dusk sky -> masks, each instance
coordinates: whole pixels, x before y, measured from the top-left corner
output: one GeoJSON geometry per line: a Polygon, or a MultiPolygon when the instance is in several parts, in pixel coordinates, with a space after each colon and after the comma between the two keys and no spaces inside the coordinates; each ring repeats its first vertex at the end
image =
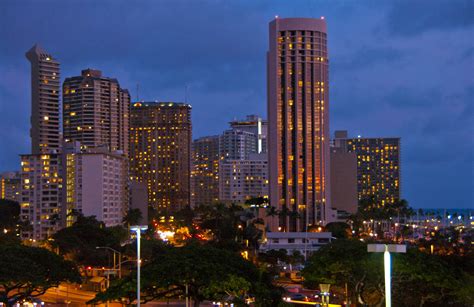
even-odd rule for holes
{"type": "Polygon", "coordinates": [[[325,17],[328,24],[331,130],[348,130],[351,136],[400,136],[402,141],[402,195],[414,208],[474,208],[474,0],[426,1],[364,1],[360,0],[250,1],[176,1],[50,1],[1,0],[0,8],[0,172],[19,169],[19,153],[30,153],[29,120],[31,103],[29,63],[24,54],[36,42],[60,61],[62,78],[79,75],[82,69],[91,68],[102,70],[104,75],[118,79],[122,87],[129,89],[135,102],[139,83],[139,100],[184,101],[186,84],[188,89],[187,101],[193,106],[193,138],[220,133],[228,127],[227,121],[250,114],[258,114],[266,118],[266,51],[268,47],[268,23],[277,15],[281,17],[325,17]]]}

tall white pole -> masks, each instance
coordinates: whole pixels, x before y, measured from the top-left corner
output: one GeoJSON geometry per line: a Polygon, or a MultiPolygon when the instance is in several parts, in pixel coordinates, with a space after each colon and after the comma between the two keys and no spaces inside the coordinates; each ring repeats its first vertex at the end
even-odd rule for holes
{"type": "Polygon", "coordinates": [[[140,246],[141,230],[142,229],[138,228],[136,234],[137,232],[137,307],[140,307],[140,267],[141,263],[140,246]]]}
{"type": "Polygon", "coordinates": [[[385,287],[385,297],[386,307],[391,307],[391,261],[390,254],[388,250],[388,246],[386,245],[385,244],[384,261],[384,267],[385,287]]]}

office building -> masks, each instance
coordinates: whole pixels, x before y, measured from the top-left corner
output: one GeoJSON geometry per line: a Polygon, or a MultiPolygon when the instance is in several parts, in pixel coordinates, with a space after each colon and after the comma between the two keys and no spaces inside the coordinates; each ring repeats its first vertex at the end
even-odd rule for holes
{"type": "Polygon", "coordinates": [[[1,174],[0,175],[0,199],[4,199],[13,201],[20,202],[21,184],[20,176],[19,172],[6,172],[1,174]]]}
{"type": "Polygon", "coordinates": [[[282,218],[277,225],[271,225],[271,230],[292,231],[303,231],[310,225],[325,224],[330,207],[329,134],[329,64],[326,23],[324,19],[298,18],[277,18],[269,24],[269,50],[267,54],[268,116],[269,161],[270,177],[270,204],[280,210],[285,209],[298,214],[299,218],[294,215],[282,218]]]}
{"type": "Polygon", "coordinates": [[[347,131],[336,131],[334,142],[334,147],[346,152],[357,154],[357,185],[358,201],[367,200],[378,207],[397,202],[401,197],[401,157],[400,138],[396,137],[389,138],[385,137],[368,138],[358,137],[352,138],[348,137],[347,131]]]}
{"type": "Polygon", "coordinates": [[[132,180],[147,183],[149,205],[160,211],[172,212],[191,205],[191,183],[190,179],[191,171],[191,142],[192,138],[191,115],[191,106],[185,103],[161,102],[137,102],[131,107],[130,148],[130,168],[132,180]]]}
{"type": "Polygon", "coordinates": [[[212,136],[202,137],[193,141],[192,148],[192,160],[193,164],[192,179],[192,200],[193,206],[207,205],[219,201],[219,167],[220,157],[219,142],[220,136],[212,136]]]}
{"type": "Polygon", "coordinates": [[[122,151],[109,152],[107,148],[80,149],[79,142],[74,142],[79,146],[73,146],[65,145],[64,151],[63,164],[64,176],[63,181],[64,185],[63,192],[62,221],[63,226],[71,226],[75,221],[76,213],[86,216],[95,216],[97,220],[103,222],[106,227],[114,226],[122,224],[122,220],[128,209],[128,165],[127,160],[122,151]]]}
{"type": "Polygon", "coordinates": [[[264,240],[259,249],[262,252],[267,252],[271,250],[279,250],[283,249],[287,251],[287,254],[291,255],[296,251],[307,257],[325,245],[331,242],[332,238],[332,234],[329,232],[267,232],[264,240]]]}
{"type": "Polygon", "coordinates": [[[58,151],[60,146],[59,127],[59,115],[58,111],[59,107],[60,75],[60,64],[53,56],[36,44],[26,54],[26,58],[31,62],[31,95],[32,99],[31,108],[31,116],[30,120],[31,126],[30,130],[31,142],[31,154],[47,154],[54,150],[58,151]]]}
{"type": "Polygon", "coordinates": [[[226,159],[221,161],[219,173],[219,199],[223,202],[240,204],[245,203],[246,200],[257,197],[261,197],[268,198],[268,161],[265,153],[258,154],[254,153],[249,155],[248,159],[226,159]]]}
{"type": "Polygon", "coordinates": [[[119,82],[115,79],[102,76],[102,72],[98,70],[87,69],[82,71],[81,76],[66,78],[63,84],[63,124],[64,138],[66,142],[77,141],[85,148],[97,147],[105,145],[111,151],[121,150],[128,155],[129,147],[129,120],[130,96],[127,90],[121,88],[119,82]]]}

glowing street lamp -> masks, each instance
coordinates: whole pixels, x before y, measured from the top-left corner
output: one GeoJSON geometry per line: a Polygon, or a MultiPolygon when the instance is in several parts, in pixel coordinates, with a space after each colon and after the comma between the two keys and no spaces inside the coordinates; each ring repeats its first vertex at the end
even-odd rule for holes
{"type": "Polygon", "coordinates": [[[130,227],[130,230],[135,232],[136,233],[137,243],[137,307],[140,307],[140,268],[141,264],[140,247],[141,232],[148,229],[148,226],[142,226],[136,225],[138,226],[134,226],[130,227]]]}
{"type": "Polygon", "coordinates": [[[395,253],[406,253],[406,245],[392,244],[368,244],[368,252],[384,252],[384,268],[385,290],[385,297],[386,307],[391,307],[391,261],[390,252],[395,253]]]}

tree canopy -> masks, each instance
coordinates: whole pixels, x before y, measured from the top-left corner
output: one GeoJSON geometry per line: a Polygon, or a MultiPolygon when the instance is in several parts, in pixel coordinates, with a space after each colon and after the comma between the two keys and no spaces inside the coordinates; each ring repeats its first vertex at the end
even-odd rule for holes
{"type": "MultiPolygon", "coordinates": [[[[194,301],[195,307],[204,300],[226,300],[230,298],[237,303],[242,301],[248,295],[254,296],[257,300],[257,306],[274,306],[280,297],[280,292],[272,287],[270,277],[256,268],[252,263],[242,258],[239,254],[207,245],[193,243],[182,247],[168,247],[155,255],[155,259],[142,267],[142,297],[144,301],[148,301],[160,298],[172,298],[183,297],[188,289],[189,296],[194,301]]],[[[133,274],[113,285],[105,292],[98,294],[95,301],[120,300],[124,292],[116,291],[118,287],[122,289],[132,289],[137,282],[133,274]]]]}
{"type": "Polygon", "coordinates": [[[72,262],[68,261],[44,248],[32,247],[16,244],[2,244],[0,247],[0,301],[7,305],[20,300],[41,295],[45,293],[49,288],[58,286],[60,282],[67,281],[77,283],[81,281],[79,272],[76,267],[72,262]]]}

